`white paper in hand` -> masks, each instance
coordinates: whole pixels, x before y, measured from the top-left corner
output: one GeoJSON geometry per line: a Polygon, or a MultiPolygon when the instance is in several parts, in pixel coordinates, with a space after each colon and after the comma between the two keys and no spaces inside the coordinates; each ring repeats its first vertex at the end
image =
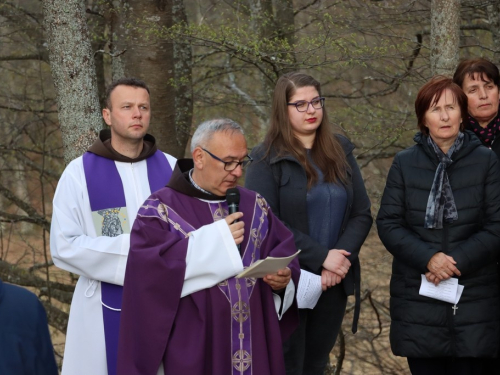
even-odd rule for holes
{"type": "Polygon", "coordinates": [[[297,257],[301,250],[299,250],[291,256],[278,258],[272,257],[268,257],[264,259],[258,260],[250,265],[249,267],[245,268],[242,272],[235,276],[237,278],[244,278],[242,277],[250,278],[262,278],[267,275],[276,273],[279,270],[287,267],[290,262],[296,257],[297,257]]]}
{"type": "Polygon", "coordinates": [[[447,302],[453,304],[457,304],[463,292],[464,286],[458,284],[458,278],[452,278],[445,280],[441,281],[437,286],[427,280],[423,273],[421,276],[421,286],[418,294],[425,296],[447,302]]]}
{"type": "Polygon", "coordinates": [[[313,309],[317,303],[321,295],[322,291],[321,280],[321,276],[312,273],[301,269],[301,273],[297,293],[297,298],[298,308],[304,308],[313,309]]]}

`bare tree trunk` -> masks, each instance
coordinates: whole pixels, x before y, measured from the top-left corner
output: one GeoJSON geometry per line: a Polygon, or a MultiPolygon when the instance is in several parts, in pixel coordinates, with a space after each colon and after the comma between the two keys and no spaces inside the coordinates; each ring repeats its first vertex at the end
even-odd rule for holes
{"type": "Polygon", "coordinates": [[[450,76],[452,75],[458,63],[459,51],[460,10],[460,0],[432,0],[431,5],[431,54],[430,58],[431,64],[431,71],[433,75],[440,74],[450,76]]]}
{"type": "Polygon", "coordinates": [[[491,4],[487,6],[487,12],[488,20],[491,25],[492,36],[492,40],[494,44],[494,57],[492,62],[498,66],[500,65],[500,3],[496,2],[491,4]]]}
{"type": "Polygon", "coordinates": [[[193,107],[191,86],[192,54],[190,45],[167,41],[156,37],[155,28],[167,27],[187,22],[183,1],[179,0],[166,1],[162,0],[154,1],[128,0],[127,2],[121,1],[119,5],[114,2],[116,15],[113,20],[113,55],[121,54],[118,58],[114,58],[113,67],[113,79],[123,76],[133,76],[144,80],[149,86],[151,93],[152,119],[150,133],[155,136],[159,149],[178,157],[183,157],[190,134],[193,107]]]}
{"type": "Polygon", "coordinates": [[[45,25],[49,47],[49,56],[53,79],[57,94],[59,116],[66,163],[79,156],[91,145],[102,125],[93,55],[86,21],[85,2],[77,0],[43,0],[45,25]]]}
{"type": "MultiPolygon", "coordinates": [[[[278,35],[279,38],[287,43],[291,47],[296,43],[295,30],[294,9],[292,0],[273,0],[275,24],[278,35]]],[[[283,73],[290,72],[298,69],[295,65],[296,59],[294,52],[291,56],[281,56],[290,59],[291,63],[289,67],[284,70],[283,73]]],[[[290,47],[289,51],[294,51],[290,47]]]]}
{"type": "MultiPolygon", "coordinates": [[[[281,50],[293,50],[293,46],[295,42],[295,35],[293,1],[289,0],[274,0],[270,1],[262,0],[247,0],[248,7],[250,14],[250,28],[253,34],[258,36],[259,40],[274,39],[282,41],[283,45],[288,45],[281,50]]],[[[295,70],[295,56],[290,57],[277,54],[276,51],[267,49],[263,51],[273,55],[273,59],[290,59],[289,69],[281,70],[282,63],[277,61],[274,65],[272,63],[262,66],[260,77],[259,96],[270,100],[272,96],[275,83],[279,76],[289,71],[295,70]]],[[[253,96],[247,92],[238,84],[236,75],[231,73],[228,77],[229,79],[229,87],[233,93],[239,96],[243,102],[253,106],[258,120],[259,132],[259,137],[263,137],[267,130],[269,115],[268,111],[257,103],[253,96]]],[[[230,62],[228,57],[228,67],[230,62]]]]}
{"type": "MultiPolygon", "coordinates": [[[[106,33],[107,21],[108,21],[104,16],[106,5],[102,0],[85,0],[88,13],[87,23],[91,37],[91,46],[95,61],[95,68],[97,85],[99,96],[100,107],[104,109],[105,103],[105,95],[106,87],[105,82],[106,66],[107,62],[104,57],[107,51],[105,51],[106,45],[108,41],[106,33]]],[[[102,126],[107,127],[103,122],[102,126]]]]}

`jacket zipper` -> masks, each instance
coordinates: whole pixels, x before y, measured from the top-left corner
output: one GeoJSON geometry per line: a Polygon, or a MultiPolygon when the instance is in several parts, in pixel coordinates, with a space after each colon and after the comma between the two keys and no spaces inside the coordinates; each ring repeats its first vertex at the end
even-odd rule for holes
{"type": "MultiPolygon", "coordinates": [[[[446,303],[448,325],[450,333],[451,339],[452,357],[456,357],[456,351],[454,319],[454,311],[456,314],[456,310],[453,309],[453,306],[447,306],[450,304],[446,303]]],[[[447,255],[449,249],[449,245],[448,238],[449,227],[448,223],[444,222],[443,225],[443,234],[442,249],[443,253],[447,255]]]]}

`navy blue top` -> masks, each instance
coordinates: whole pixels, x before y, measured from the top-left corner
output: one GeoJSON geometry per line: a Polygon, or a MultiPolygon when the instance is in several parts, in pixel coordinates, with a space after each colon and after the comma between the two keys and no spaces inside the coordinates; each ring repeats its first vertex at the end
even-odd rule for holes
{"type": "Polygon", "coordinates": [[[58,371],[49,332],[45,310],[36,296],[26,289],[13,285],[3,283],[0,279],[0,374],[5,375],[57,375],[58,371]]]}
{"type": "MultiPolygon", "coordinates": [[[[345,188],[342,184],[330,183],[324,182],[324,176],[321,170],[313,163],[318,175],[318,182],[307,192],[307,205],[309,229],[309,235],[319,243],[329,249],[333,249],[338,240],[347,204],[347,193],[345,188]]],[[[312,158],[308,159],[312,162],[312,158]]]]}

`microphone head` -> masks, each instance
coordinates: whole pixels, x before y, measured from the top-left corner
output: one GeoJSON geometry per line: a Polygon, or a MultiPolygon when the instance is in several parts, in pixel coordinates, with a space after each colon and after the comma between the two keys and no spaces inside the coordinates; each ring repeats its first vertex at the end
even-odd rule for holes
{"type": "Polygon", "coordinates": [[[231,188],[227,190],[226,195],[227,204],[230,205],[239,205],[240,197],[240,193],[238,189],[236,188],[231,188]]]}

